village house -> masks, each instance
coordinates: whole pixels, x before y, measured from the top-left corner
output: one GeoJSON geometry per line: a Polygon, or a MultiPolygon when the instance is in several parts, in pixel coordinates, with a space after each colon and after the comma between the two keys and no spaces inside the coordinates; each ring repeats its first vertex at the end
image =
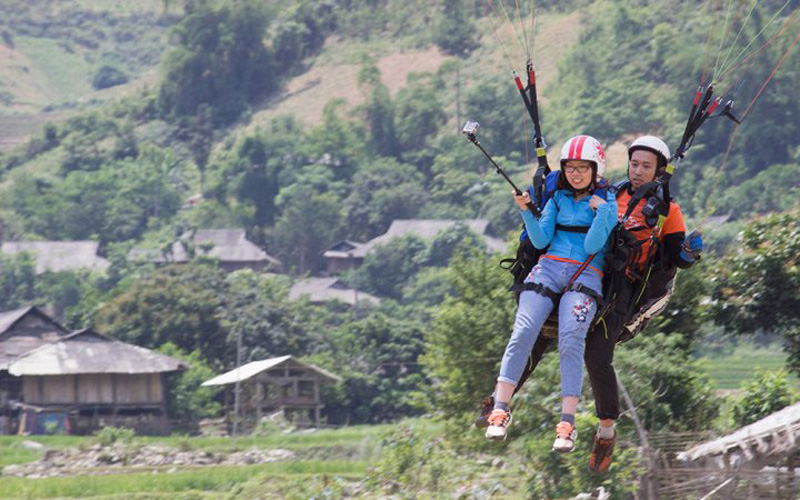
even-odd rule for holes
{"type": "Polygon", "coordinates": [[[313,303],[318,304],[330,301],[338,301],[351,306],[356,306],[360,304],[379,305],[380,299],[367,293],[348,287],[340,280],[334,277],[312,277],[299,280],[292,285],[288,296],[292,300],[296,300],[302,297],[306,297],[313,303]]]}
{"type": "Polygon", "coordinates": [[[273,270],[280,269],[281,261],[269,255],[247,238],[244,229],[209,229],[196,231],[193,235],[187,234],[178,241],[174,242],[165,249],[144,249],[140,248],[132,249],[128,255],[128,260],[135,261],[146,261],[158,264],[171,263],[184,263],[192,260],[193,255],[203,255],[218,259],[221,267],[229,272],[246,268],[256,271],[273,270]]]}
{"type": "Polygon", "coordinates": [[[113,339],[87,329],[71,333],[36,307],[29,307],[0,314],[0,433],[39,433],[44,432],[43,423],[53,424],[63,432],[82,434],[91,433],[105,425],[129,427],[140,433],[161,434],[169,432],[166,410],[164,375],[188,368],[185,363],[150,350],[113,339]]]}
{"type": "Polygon", "coordinates": [[[347,240],[338,241],[322,254],[326,261],[326,270],[329,275],[336,275],[348,270],[360,266],[366,256],[378,246],[385,244],[394,239],[403,236],[413,234],[425,240],[431,240],[441,233],[451,229],[457,224],[462,224],[477,235],[483,238],[488,251],[495,252],[501,252],[506,250],[505,242],[487,234],[489,222],[487,219],[450,220],[438,219],[414,219],[402,220],[398,219],[393,221],[387,232],[365,243],[360,243],[347,240]]]}
{"type": "Polygon", "coordinates": [[[306,423],[319,427],[321,423],[321,411],[324,407],[320,397],[320,385],[341,382],[341,378],[314,365],[302,362],[289,355],[269,359],[251,362],[204,382],[203,386],[226,386],[226,400],[229,413],[233,413],[234,390],[238,380],[240,387],[240,415],[251,426],[260,421],[262,417],[281,410],[286,417],[299,425],[306,423]]]}
{"type": "Polygon", "coordinates": [[[0,252],[6,255],[15,256],[23,252],[29,253],[35,258],[36,274],[41,274],[48,272],[72,271],[82,269],[94,271],[103,271],[108,268],[109,262],[97,254],[99,242],[93,241],[21,241],[19,242],[4,242],[0,248],[0,252]]]}

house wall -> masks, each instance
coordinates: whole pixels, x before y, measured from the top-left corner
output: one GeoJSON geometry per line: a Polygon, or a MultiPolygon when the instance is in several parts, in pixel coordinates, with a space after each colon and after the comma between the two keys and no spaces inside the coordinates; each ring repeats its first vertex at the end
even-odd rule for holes
{"type": "Polygon", "coordinates": [[[162,404],[164,397],[163,386],[160,374],[153,373],[149,374],[90,374],[47,376],[23,376],[23,391],[25,403],[32,405],[98,405],[162,404]]]}
{"type": "Polygon", "coordinates": [[[349,258],[345,259],[341,258],[330,258],[326,258],[326,271],[330,276],[334,276],[360,266],[364,259],[356,258],[349,258]]]}

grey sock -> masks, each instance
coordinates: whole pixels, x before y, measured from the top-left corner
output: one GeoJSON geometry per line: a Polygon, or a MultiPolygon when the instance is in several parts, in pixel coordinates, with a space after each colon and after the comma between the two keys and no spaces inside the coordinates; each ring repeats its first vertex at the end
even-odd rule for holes
{"type": "Polygon", "coordinates": [[[503,402],[495,401],[494,408],[496,410],[498,409],[503,410],[508,412],[509,410],[509,406],[507,402],[503,402]]]}
{"type": "Polygon", "coordinates": [[[575,424],[575,416],[571,414],[563,413],[562,412],[560,421],[564,421],[569,422],[574,428],[575,424]]]}
{"type": "Polygon", "coordinates": [[[613,439],[615,432],[615,425],[609,427],[599,426],[598,429],[598,437],[602,439],[613,439]]]}

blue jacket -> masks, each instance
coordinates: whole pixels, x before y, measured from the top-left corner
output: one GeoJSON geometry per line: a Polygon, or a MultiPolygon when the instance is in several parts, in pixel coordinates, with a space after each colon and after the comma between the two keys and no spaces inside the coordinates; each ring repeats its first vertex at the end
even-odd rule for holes
{"type": "Polygon", "coordinates": [[[575,202],[574,194],[567,190],[558,190],[547,203],[538,221],[529,210],[520,210],[530,240],[536,248],[543,249],[549,246],[546,255],[582,263],[592,254],[596,254],[589,264],[599,271],[603,269],[605,252],[609,249],[609,236],[618,221],[616,198],[611,190],[607,191],[605,204],[600,205],[596,211],[589,206],[590,195],[575,202]],[[590,226],[588,233],[580,233],[556,230],[556,224],[564,226],[590,226]]]}

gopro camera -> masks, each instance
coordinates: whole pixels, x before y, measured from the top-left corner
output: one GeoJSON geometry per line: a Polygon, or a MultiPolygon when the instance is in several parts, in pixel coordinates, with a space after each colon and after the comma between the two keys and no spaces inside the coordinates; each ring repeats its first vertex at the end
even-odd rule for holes
{"type": "Polygon", "coordinates": [[[480,124],[476,121],[468,120],[463,128],[462,133],[470,136],[474,136],[479,128],[480,124]]]}

